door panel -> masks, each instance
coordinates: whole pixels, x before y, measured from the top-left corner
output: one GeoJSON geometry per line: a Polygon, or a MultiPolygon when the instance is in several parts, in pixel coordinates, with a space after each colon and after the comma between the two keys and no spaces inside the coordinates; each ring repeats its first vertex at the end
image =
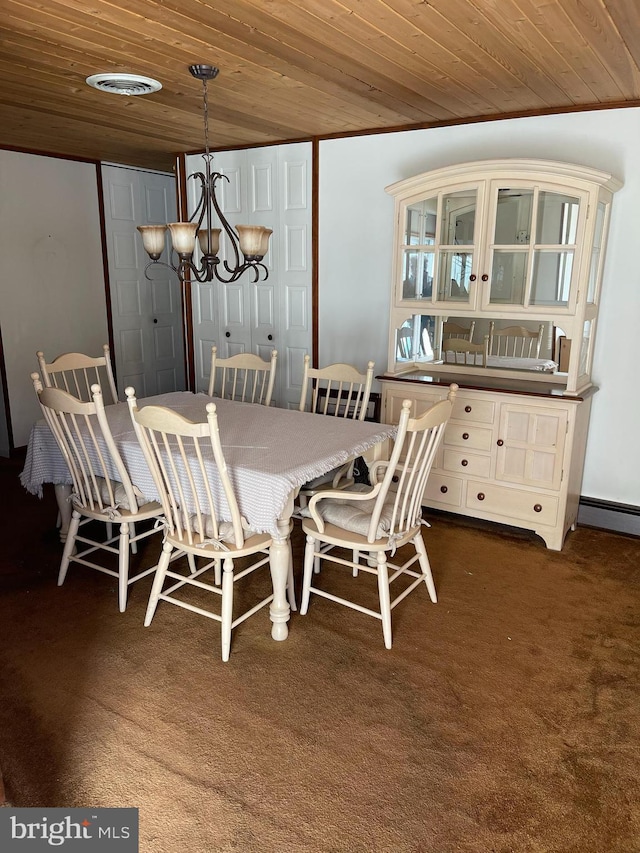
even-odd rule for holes
{"type": "MultiPolygon", "coordinates": [[[[263,262],[269,271],[268,279],[254,283],[250,272],[233,284],[193,285],[194,327],[197,382],[199,390],[207,387],[210,357],[210,341],[216,341],[222,356],[245,351],[254,352],[267,361],[273,348],[279,350],[274,399],[276,405],[297,407],[300,395],[303,355],[311,351],[312,340],[311,257],[311,144],[302,143],[249,150],[216,153],[216,168],[230,180],[220,183],[222,207],[231,224],[260,224],[273,229],[270,248],[263,262]],[[214,290],[213,297],[205,295],[214,290]]],[[[198,154],[187,158],[187,172],[199,168],[198,154]]],[[[189,209],[193,210],[196,203],[194,184],[188,184],[189,209]]],[[[222,239],[221,257],[228,257],[228,240],[222,239]]]]}
{"type": "Polygon", "coordinates": [[[154,267],[151,272],[152,280],[146,278],[144,272],[148,260],[137,231],[137,224],[159,224],[176,220],[174,176],[115,166],[102,166],[104,205],[114,338],[114,362],[121,396],[126,385],[133,385],[139,397],[175,390],[183,390],[186,386],[181,289],[177,276],[161,267],[154,267]]]}

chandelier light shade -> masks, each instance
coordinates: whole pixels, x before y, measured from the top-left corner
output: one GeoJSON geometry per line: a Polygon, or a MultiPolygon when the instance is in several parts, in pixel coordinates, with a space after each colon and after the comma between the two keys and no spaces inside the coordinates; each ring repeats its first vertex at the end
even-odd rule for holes
{"type": "Polygon", "coordinates": [[[151,261],[144,273],[148,276],[149,268],[157,264],[172,269],[183,282],[195,280],[201,283],[211,282],[215,279],[227,283],[235,281],[245,272],[251,271],[255,282],[268,277],[268,269],[262,261],[268,250],[272,230],[262,226],[239,225],[234,229],[224,216],[216,195],[216,188],[220,181],[230,179],[213,169],[213,156],[209,150],[208,127],[208,102],[207,83],[218,75],[218,69],[208,65],[191,65],[189,70],[193,77],[201,80],[203,85],[203,106],[205,151],[203,155],[204,171],[191,174],[187,180],[194,180],[199,186],[199,198],[194,212],[188,221],[159,225],[137,226],[143,241],[143,246],[151,261]],[[219,258],[220,236],[223,230],[227,234],[231,257],[223,259],[219,258]],[[160,260],[164,249],[167,228],[169,230],[172,249],[169,263],[160,260]],[[197,242],[199,249],[200,261],[193,260],[197,242]]]}

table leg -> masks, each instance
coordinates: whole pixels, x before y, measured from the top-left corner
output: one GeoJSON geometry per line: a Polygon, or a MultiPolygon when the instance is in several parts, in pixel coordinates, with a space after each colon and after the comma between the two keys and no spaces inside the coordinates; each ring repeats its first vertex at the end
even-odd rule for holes
{"type": "Polygon", "coordinates": [[[272,543],[270,551],[270,566],[274,596],[270,606],[270,618],[273,624],[271,634],[273,639],[277,641],[287,640],[288,632],[287,623],[290,617],[290,608],[287,598],[287,583],[291,556],[290,539],[291,516],[293,509],[293,495],[278,522],[279,535],[272,538],[272,543]]]}
{"type": "Polygon", "coordinates": [[[60,541],[64,543],[66,540],[72,513],[72,507],[69,498],[71,494],[71,485],[65,484],[55,484],[54,489],[55,495],[58,506],[60,519],[60,541]]]}

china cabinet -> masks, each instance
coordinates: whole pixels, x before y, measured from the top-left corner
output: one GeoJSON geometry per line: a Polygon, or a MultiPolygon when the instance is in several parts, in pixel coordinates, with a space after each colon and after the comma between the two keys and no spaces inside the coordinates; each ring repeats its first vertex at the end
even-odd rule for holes
{"type": "Polygon", "coordinates": [[[383,419],[396,422],[403,399],[412,399],[418,413],[446,396],[449,381],[460,385],[454,412],[425,493],[425,505],[535,530],[551,549],[560,550],[567,530],[576,524],[592,394],[591,369],[612,196],[622,184],[612,175],[581,166],[549,161],[514,160],[469,162],[436,170],[396,183],[386,189],[395,199],[394,269],[389,332],[388,372],[379,378],[383,386],[383,419]]]}

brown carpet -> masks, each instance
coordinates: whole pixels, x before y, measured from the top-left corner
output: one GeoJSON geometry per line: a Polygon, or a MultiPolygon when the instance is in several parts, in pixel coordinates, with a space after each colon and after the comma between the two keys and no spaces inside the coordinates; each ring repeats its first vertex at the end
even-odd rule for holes
{"type": "MultiPolygon", "coordinates": [[[[387,652],[377,621],[315,597],[306,618],[294,613],[287,642],[272,642],[266,610],[235,630],[229,664],[221,663],[218,624],[161,602],[151,627],[142,627],[150,577],[132,586],[127,612],[118,613],[116,584],[109,578],[73,564],[63,588],[55,586],[60,554],[52,492],[39,502],[19,486],[20,460],[0,462],[0,486],[4,495],[0,611],[3,652],[0,665],[0,761],[8,798],[17,806],[132,806],[140,808],[140,850],[146,853],[283,853],[632,853],[640,850],[639,703],[640,540],[582,527],[569,536],[563,553],[549,552],[535,535],[436,517],[425,535],[440,599],[431,606],[425,588],[414,593],[394,611],[394,646],[387,652]]],[[[343,577],[338,584],[358,583],[365,602],[377,599],[372,579],[343,577]]],[[[141,558],[151,560],[160,545],[153,540],[141,558]]],[[[302,542],[296,534],[298,580],[302,542]]]]}

